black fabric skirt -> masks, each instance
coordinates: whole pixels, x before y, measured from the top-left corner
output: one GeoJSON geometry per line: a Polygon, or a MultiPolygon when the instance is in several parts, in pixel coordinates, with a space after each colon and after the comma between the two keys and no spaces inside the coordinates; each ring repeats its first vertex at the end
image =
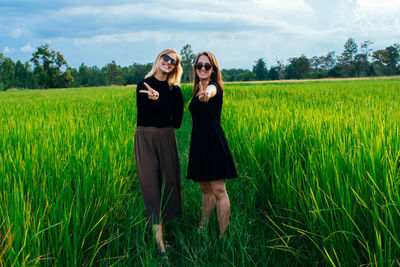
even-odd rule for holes
{"type": "Polygon", "coordinates": [[[219,127],[206,129],[198,127],[200,128],[193,128],[190,147],[188,169],[187,178],[197,182],[202,181],[213,181],[217,180],[235,178],[238,176],[230,150],[225,136],[223,130],[219,127]]]}

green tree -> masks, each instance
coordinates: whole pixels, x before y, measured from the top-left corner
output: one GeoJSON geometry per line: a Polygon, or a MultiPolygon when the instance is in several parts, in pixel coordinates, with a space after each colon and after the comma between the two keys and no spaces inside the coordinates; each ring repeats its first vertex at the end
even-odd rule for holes
{"type": "Polygon", "coordinates": [[[356,42],[352,38],[348,38],[344,46],[344,50],[341,56],[344,61],[347,62],[351,62],[353,59],[354,61],[354,56],[356,55],[358,50],[358,46],[356,42]]]}
{"type": "Polygon", "coordinates": [[[388,75],[392,75],[399,74],[400,70],[398,66],[399,62],[400,62],[400,44],[393,44],[395,45],[388,46],[385,50],[387,51],[388,59],[386,63],[387,65],[388,75]]]}
{"type": "Polygon", "coordinates": [[[255,80],[255,74],[249,70],[247,69],[222,69],[221,74],[222,72],[223,80],[226,81],[250,81],[255,80]]]}
{"type": "Polygon", "coordinates": [[[279,80],[279,76],[278,67],[274,66],[276,67],[271,67],[268,73],[268,80],[279,80]]]}
{"type": "Polygon", "coordinates": [[[117,82],[118,72],[118,68],[116,63],[113,59],[112,62],[107,65],[107,74],[108,84],[111,85],[116,84],[117,82]]]}
{"type": "Polygon", "coordinates": [[[359,77],[363,77],[371,75],[370,74],[370,64],[368,60],[367,54],[364,54],[363,53],[355,55],[354,60],[355,76],[359,77]]]}
{"type": "Polygon", "coordinates": [[[360,53],[356,54],[354,57],[354,72],[355,76],[359,77],[363,77],[372,75],[373,71],[372,70],[371,64],[369,60],[371,56],[371,51],[372,53],[371,45],[374,43],[368,40],[363,42],[360,46],[360,53]]]}
{"type": "Polygon", "coordinates": [[[239,73],[239,75],[238,75],[236,80],[239,81],[254,81],[255,79],[255,74],[251,71],[247,69],[243,70],[245,71],[239,73]]]}
{"type": "Polygon", "coordinates": [[[311,70],[310,77],[316,79],[327,77],[327,72],[321,67],[322,63],[322,55],[321,57],[313,56],[309,61],[311,70]]]}
{"type": "Polygon", "coordinates": [[[266,80],[268,76],[268,72],[266,64],[263,58],[259,58],[255,63],[255,65],[253,65],[253,72],[255,75],[256,79],[261,81],[262,80],[266,80]]]}
{"type": "Polygon", "coordinates": [[[15,84],[15,64],[11,58],[5,57],[1,53],[0,56],[0,90],[5,90],[14,86],[15,84]]]}
{"type": "Polygon", "coordinates": [[[152,63],[145,64],[133,63],[133,64],[127,67],[122,68],[122,76],[123,76],[125,80],[125,84],[136,84],[142,79],[143,79],[146,74],[151,70],[152,64],[152,63]]]}
{"type": "Polygon", "coordinates": [[[181,56],[181,63],[183,71],[182,80],[184,82],[192,82],[193,80],[193,66],[196,55],[193,52],[192,47],[188,44],[186,44],[181,50],[180,52],[181,56]]]}
{"type": "Polygon", "coordinates": [[[297,79],[296,70],[296,66],[297,58],[289,58],[289,63],[286,67],[285,65],[284,74],[285,72],[284,77],[287,79],[297,79]]]}
{"type": "Polygon", "coordinates": [[[35,65],[34,73],[38,80],[39,85],[45,88],[49,88],[62,87],[66,85],[59,82],[64,80],[60,79],[63,74],[61,70],[62,66],[68,67],[68,65],[62,54],[58,51],[50,50],[48,43],[37,48],[36,52],[33,53],[30,61],[35,65]]]}
{"type": "Polygon", "coordinates": [[[88,86],[89,84],[89,68],[83,63],[82,63],[79,68],[78,75],[79,73],[79,81],[81,86],[88,86]]]}
{"type": "Polygon", "coordinates": [[[276,62],[276,69],[278,73],[279,80],[283,79],[284,77],[284,73],[285,67],[282,60],[281,59],[277,59],[275,60],[276,62]]]}
{"type": "Polygon", "coordinates": [[[73,87],[77,87],[81,86],[80,83],[80,79],[78,70],[75,68],[73,68],[69,67],[68,69],[71,75],[74,79],[73,83],[70,85],[73,87]]]}
{"type": "Polygon", "coordinates": [[[348,38],[344,46],[344,50],[342,54],[338,57],[338,61],[340,65],[340,71],[342,75],[346,77],[350,76],[354,76],[356,71],[355,70],[355,62],[354,60],[358,50],[358,46],[356,42],[352,38],[348,38]]]}
{"type": "Polygon", "coordinates": [[[297,58],[291,58],[290,57],[288,66],[285,69],[286,74],[286,78],[291,79],[299,79],[306,78],[308,75],[311,69],[310,68],[310,63],[308,59],[303,54],[301,57],[297,58]]]}
{"type": "Polygon", "coordinates": [[[335,56],[335,52],[334,51],[330,51],[326,56],[321,56],[319,57],[315,56],[309,60],[311,69],[315,71],[316,70],[322,70],[326,72],[327,72],[335,66],[336,62],[335,56]]]}
{"type": "Polygon", "coordinates": [[[372,57],[374,61],[374,68],[377,74],[380,75],[394,75],[400,73],[400,69],[398,65],[400,61],[400,46],[399,44],[395,44],[390,46],[389,46],[384,49],[377,50],[373,52],[372,57]]]}
{"type": "Polygon", "coordinates": [[[32,86],[31,81],[30,79],[31,75],[29,67],[29,63],[24,64],[19,60],[18,60],[15,65],[15,86],[21,88],[28,88],[32,86]]]}
{"type": "Polygon", "coordinates": [[[101,69],[96,66],[92,66],[94,67],[89,67],[90,78],[90,82],[89,85],[92,86],[106,85],[106,80],[107,80],[104,70],[103,72],[103,68],[101,69]]]}
{"type": "Polygon", "coordinates": [[[64,84],[69,87],[74,81],[74,78],[71,74],[70,70],[66,70],[63,74],[62,77],[62,81],[60,81],[64,84]]]}
{"type": "Polygon", "coordinates": [[[373,49],[370,48],[373,43],[372,41],[367,40],[363,42],[360,46],[361,50],[361,54],[367,55],[366,56],[366,57],[368,61],[372,53],[373,49]]]}
{"type": "Polygon", "coordinates": [[[298,79],[306,78],[308,74],[310,71],[310,63],[308,59],[303,55],[297,59],[296,64],[296,74],[298,79]]]}
{"type": "Polygon", "coordinates": [[[3,80],[4,78],[2,76],[2,67],[4,59],[4,57],[2,53],[0,53],[0,91],[3,91],[4,89],[3,80]]]}

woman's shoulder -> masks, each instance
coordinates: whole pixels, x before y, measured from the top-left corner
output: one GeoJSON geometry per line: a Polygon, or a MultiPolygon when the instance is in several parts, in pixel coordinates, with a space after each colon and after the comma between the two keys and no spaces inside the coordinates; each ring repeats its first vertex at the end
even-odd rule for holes
{"type": "Polygon", "coordinates": [[[213,81],[209,81],[210,82],[207,84],[211,85],[215,85],[213,86],[219,87],[219,84],[217,82],[213,81]]]}
{"type": "Polygon", "coordinates": [[[138,84],[141,83],[147,82],[146,83],[150,82],[154,80],[153,76],[149,76],[151,77],[144,78],[138,82],[138,84]]]}
{"type": "Polygon", "coordinates": [[[147,78],[146,79],[144,78],[140,80],[137,84],[137,86],[142,85],[143,85],[144,82],[146,82],[147,78]]]}
{"type": "Polygon", "coordinates": [[[151,86],[154,85],[154,79],[151,75],[151,77],[144,78],[137,83],[137,88],[141,88],[146,86],[144,86],[144,82],[145,82],[151,86]]]}
{"type": "Polygon", "coordinates": [[[180,85],[174,85],[173,87],[172,85],[172,90],[175,91],[181,91],[181,89],[180,85]]]}
{"type": "Polygon", "coordinates": [[[217,89],[221,89],[221,87],[218,83],[214,81],[210,81],[209,84],[210,85],[214,85],[217,89]]]}
{"type": "Polygon", "coordinates": [[[166,83],[166,85],[169,89],[172,94],[181,94],[181,89],[179,85],[173,85],[171,86],[167,84],[169,83],[166,83]]]}
{"type": "Polygon", "coordinates": [[[222,95],[222,89],[220,85],[216,82],[215,81],[211,81],[210,80],[209,85],[213,85],[215,86],[217,90],[216,95],[222,95]]]}

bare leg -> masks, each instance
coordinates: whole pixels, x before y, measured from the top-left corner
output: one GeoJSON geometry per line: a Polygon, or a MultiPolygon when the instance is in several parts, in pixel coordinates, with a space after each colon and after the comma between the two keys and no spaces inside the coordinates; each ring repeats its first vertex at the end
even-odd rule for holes
{"type": "Polygon", "coordinates": [[[209,182],[200,182],[200,187],[203,193],[202,200],[201,216],[201,220],[199,228],[201,230],[204,228],[213,212],[215,206],[216,200],[209,182]]]}
{"type": "Polygon", "coordinates": [[[221,239],[227,228],[229,224],[230,212],[230,201],[226,190],[225,181],[223,180],[217,180],[219,181],[214,181],[210,182],[212,189],[216,199],[216,203],[217,213],[219,225],[220,234],[219,238],[221,239]]]}
{"type": "Polygon", "coordinates": [[[154,237],[158,248],[161,253],[165,253],[166,251],[165,246],[163,240],[163,236],[164,224],[153,224],[153,227],[154,237]]]}

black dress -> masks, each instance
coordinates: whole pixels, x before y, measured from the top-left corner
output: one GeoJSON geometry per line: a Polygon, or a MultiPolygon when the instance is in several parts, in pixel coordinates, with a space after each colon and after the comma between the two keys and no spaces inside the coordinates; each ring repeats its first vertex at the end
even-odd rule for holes
{"type": "Polygon", "coordinates": [[[237,173],[228,144],[220,123],[220,119],[223,100],[223,91],[216,82],[209,82],[217,87],[217,94],[206,103],[200,102],[197,96],[192,98],[189,108],[192,115],[193,124],[189,156],[188,171],[187,178],[197,182],[202,181],[213,181],[228,178],[233,178],[237,177],[237,173]]]}

